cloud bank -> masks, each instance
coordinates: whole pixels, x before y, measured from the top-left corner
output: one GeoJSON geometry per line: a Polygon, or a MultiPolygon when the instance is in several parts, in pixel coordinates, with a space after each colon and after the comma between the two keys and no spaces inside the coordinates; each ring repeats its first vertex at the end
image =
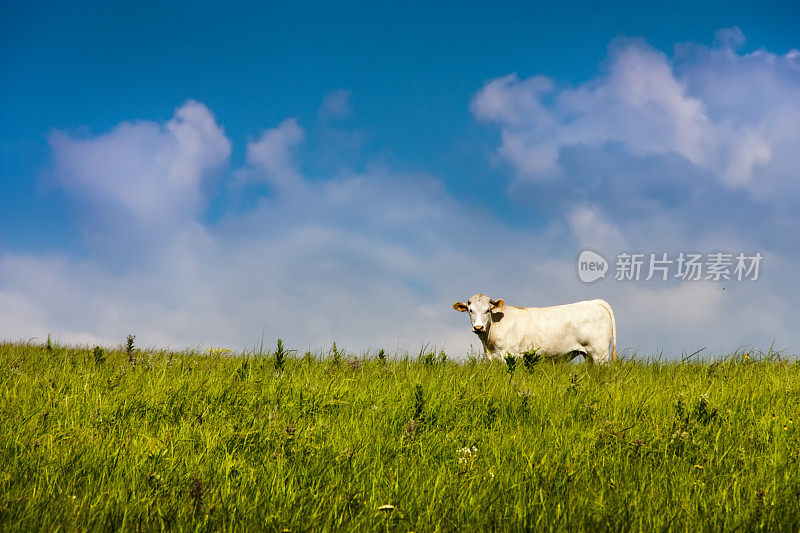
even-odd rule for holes
{"type": "Polygon", "coordinates": [[[499,128],[498,160],[508,165],[514,176],[508,188],[515,196],[556,218],[564,216],[577,246],[603,250],[611,257],[621,251],[659,252],[698,251],[764,251],[768,275],[758,283],[721,286],[675,283],[670,286],[625,285],[610,288],[610,296],[645,347],[660,336],[665,347],[677,345],[669,337],[702,345],[731,346],[773,338],[795,347],[791,325],[798,318],[794,272],[799,257],[791,235],[800,228],[800,214],[794,207],[798,202],[798,130],[792,127],[800,116],[800,54],[796,49],[780,56],[762,49],[747,53],[737,53],[745,38],[736,28],[719,31],[713,47],[679,43],[670,57],[639,39],[620,38],[611,44],[600,75],[574,87],[540,75],[521,80],[515,73],[489,81],[471,102],[476,119],[499,128]]]}
{"type": "MultiPolygon", "coordinates": [[[[281,337],[299,349],[328,347],[333,341],[352,350],[383,347],[415,350],[428,341],[459,355],[478,345],[463,317],[449,306],[480,290],[518,305],[548,305],[603,296],[616,310],[621,347],[646,352],[702,348],[723,352],[745,344],[799,348],[792,326],[800,317],[794,273],[799,259],[793,237],[800,229],[798,182],[793,170],[799,167],[800,51],[777,55],[764,50],[741,53],[745,38],[735,29],[720,31],[714,45],[679,44],[669,56],[639,39],[616,39],[598,76],[573,87],[542,75],[525,78],[512,74],[488,81],[471,102],[475,118],[499,134],[496,163],[508,169],[508,177],[491,185],[507,190],[508,201],[538,211],[544,220],[535,228],[500,222],[489,206],[457,200],[458,181],[400,169],[378,158],[362,169],[342,169],[341,160],[325,179],[307,176],[301,148],[309,136],[297,119],[289,117],[247,143],[244,166],[230,170],[231,141],[208,107],[190,100],[166,124],[133,120],[95,137],[56,132],[49,137],[54,159],[50,177],[66,191],[82,221],[90,251],[82,256],[34,256],[0,252],[0,338],[55,337],[63,341],[116,343],[132,332],[146,345],[224,345],[238,348],[281,337]],[[766,256],[761,280],[748,283],[602,281],[589,285],[579,283],[574,262],[582,248],[592,248],[611,258],[620,251],[663,252],[760,251],[766,256]],[[213,197],[214,183],[244,196],[257,196],[245,209],[230,209],[211,224],[202,217],[213,197]]],[[[349,92],[337,91],[325,100],[318,113],[325,120],[350,114],[349,92]]]]}

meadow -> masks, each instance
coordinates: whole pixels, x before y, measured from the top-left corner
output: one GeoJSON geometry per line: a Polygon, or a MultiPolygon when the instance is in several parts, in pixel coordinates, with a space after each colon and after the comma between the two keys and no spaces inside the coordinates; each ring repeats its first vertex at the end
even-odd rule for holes
{"type": "Polygon", "coordinates": [[[459,362],[436,352],[388,357],[384,351],[355,355],[334,348],[323,354],[258,349],[248,353],[136,350],[132,341],[115,349],[17,343],[0,343],[0,530],[270,530],[274,531],[635,530],[800,530],[800,364],[776,354],[736,354],[704,361],[623,360],[606,366],[554,363],[532,359],[492,363],[471,358],[459,362]]]}

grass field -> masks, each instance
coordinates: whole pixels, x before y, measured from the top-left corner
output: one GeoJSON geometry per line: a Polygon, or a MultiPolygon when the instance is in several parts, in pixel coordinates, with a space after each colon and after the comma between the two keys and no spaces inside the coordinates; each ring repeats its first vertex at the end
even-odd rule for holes
{"type": "Polygon", "coordinates": [[[719,362],[668,363],[623,361],[603,367],[542,362],[534,365],[443,360],[440,354],[406,358],[356,357],[336,350],[322,356],[270,352],[246,355],[126,351],[0,343],[0,530],[224,529],[237,530],[391,530],[395,531],[563,529],[666,530],[800,530],[800,364],[776,357],[733,355],[719,362]]]}

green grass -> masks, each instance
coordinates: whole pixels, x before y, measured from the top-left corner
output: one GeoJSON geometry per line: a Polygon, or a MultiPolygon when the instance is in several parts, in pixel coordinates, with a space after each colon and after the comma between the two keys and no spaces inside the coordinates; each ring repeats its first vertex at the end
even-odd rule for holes
{"type": "Polygon", "coordinates": [[[15,344],[0,344],[0,530],[106,529],[357,530],[642,530],[800,529],[800,365],[772,358],[755,361],[735,355],[719,363],[620,362],[603,367],[542,362],[529,366],[517,363],[512,374],[507,363],[456,362],[436,356],[407,359],[354,358],[338,349],[336,359],[284,354],[278,371],[274,353],[246,357],[162,352],[133,352],[15,344]]]}

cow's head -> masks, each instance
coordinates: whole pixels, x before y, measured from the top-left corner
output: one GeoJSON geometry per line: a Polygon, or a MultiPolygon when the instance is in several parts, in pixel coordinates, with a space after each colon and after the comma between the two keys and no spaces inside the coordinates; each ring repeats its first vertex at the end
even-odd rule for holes
{"type": "Polygon", "coordinates": [[[491,312],[498,312],[498,308],[502,307],[505,303],[502,299],[494,300],[483,294],[476,294],[469,299],[466,304],[459,302],[453,304],[454,309],[461,312],[468,312],[473,329],[476,334],[487,333],[491,323],[491,312]]]}

